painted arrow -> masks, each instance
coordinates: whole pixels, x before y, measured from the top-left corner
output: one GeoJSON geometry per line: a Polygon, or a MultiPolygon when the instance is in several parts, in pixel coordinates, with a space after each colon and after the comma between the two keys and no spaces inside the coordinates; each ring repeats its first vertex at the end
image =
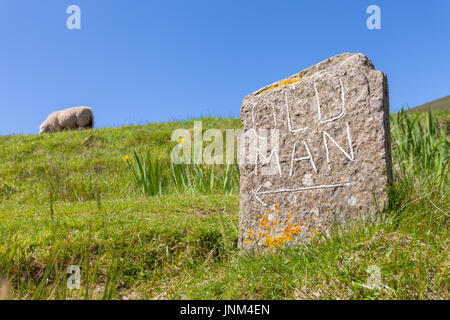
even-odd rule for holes
{"type": "Polygon", "coordinates": [[[321,189],[330,189],[347,186],[351,184],[349,183],[342,183],[340,184],[327,185],[323,185],[309,186],[296,188],[288,189],[269,190],[265,191],[260,191],[263,186],[260,186],[254,193],[256,200],[266,207],[269,205],[265,203],[264,203],[260,197],[259,196],[270,194],[282,193],[299,192],[321,189]]]}

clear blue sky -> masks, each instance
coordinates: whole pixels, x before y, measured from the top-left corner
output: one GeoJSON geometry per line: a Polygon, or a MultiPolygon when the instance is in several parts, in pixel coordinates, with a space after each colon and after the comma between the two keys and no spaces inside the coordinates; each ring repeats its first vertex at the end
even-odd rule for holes
{"type": "Polygon", "coordinates": [[[450,1],[381,1],[377,0],[313,1],[279,1],[251,0],[243,1],[203,0],[163,1],[121,0],[0,0],[0,135],[18,133],[36,133],[40,124],[51,111],[84,104],[94,108],[97,127],[105,127],[182,119],[208,115],[238,117],[243,97],[262,87],[299,71],[336,54],[347,52],[362,52],[371,58],[376,68],[387,73],[390,86],[391,111],[398,111],[404,103],[414,106],[448,95],[450,90],[450,1]],[[371,3],[380,6],[382,30],[368,30],[366,26],[366,9],[371,3]],[[82,13],[82,30],[66,29],[67,7],[73,4],[80,6],[82,13]]]}

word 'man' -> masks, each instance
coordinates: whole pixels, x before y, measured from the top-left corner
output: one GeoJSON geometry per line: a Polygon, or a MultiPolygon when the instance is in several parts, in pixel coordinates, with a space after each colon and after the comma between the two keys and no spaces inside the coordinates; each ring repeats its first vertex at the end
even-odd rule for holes
{"type": "MultiPolygon", "coordinates": [[[[323,129],[321,137],[325,151],[328,170],[331,170],[330,148],[331,143],[335,145],[339,151],[343,153],[348,160],[354,162],[355,158],[350,130],[349,123],[345,121],[345,130],[347,138],[348,147],[341,146],[326,129],[323,129]]],[[[255,169],[254,174],[258,175],[258,167],[259,162],[270,165],[275,159],[275,166],[272,165],[270,171],[265,171],[262,175],[273,175],[278,173],[280,177],[283,175],[280,163],[280,159],[278,143],[270,149],[270,155],[267,157],[267,148],[262,150],[254,146],[254,161],[255,169]]],[[[294,164],[301,161],[308,161],[315,173],[318,173],[317,165],[311,152],[310,146],[306,140],[298,140],[290,147],[292,148],[289,171],[289,177],[293,176],[294,164]]],[[[334,116],[324,120],[321,110],[321,105],[318,91],[314,80],[314,88],[316,96],[316,100],[317,112],[320,125],[328,124],[342,119],[346,114],[345,96],[344,87],[341,80],[339,80],[341,91],[340,113],[334,116]]],[[[288,132],[294,135],[307,133],[310,128],[306,126],[302,128],[294,128],[291,119],[291,112],[288,100],[288,95],[286,91],[285,96],[286,120],[288,132]]],[[[261,136],[257,134],[258,127],[255,121],[255,112],[257,108],[257,103],[255,103],[251,111],[251,115],[253,126],[253,131],[257,140],[262,139],[267,139],[268,136],[261,136]]],[[[275,106],[272,108],[273,116],[273,122],[272,127],[275,128],[272,132],[269,137],[273,137],[276,132],[278,135],[278,125],[279,119],[277,119],[275,106]]],[[[258,141],[253,145],[259,145],[258,141]]]]}

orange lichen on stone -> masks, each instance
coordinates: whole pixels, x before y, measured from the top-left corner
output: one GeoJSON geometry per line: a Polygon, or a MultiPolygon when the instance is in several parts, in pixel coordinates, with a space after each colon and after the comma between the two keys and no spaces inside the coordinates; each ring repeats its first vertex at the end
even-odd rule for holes
{"type": "Polygon", "coordinates": [[[300,81],[304,76],[303,72],[301,72],[297,78],[284,80],[280,81],[276,83],[257,93],[258,94],[262,94],[260,95],[267,93],[267,92],[276,88],[279,88],[286,85],[296,83],[300,81]]]}
{"type": "MultiPolygon", "coordinates": [[[[294,237],[302,233],[302,229],[303,223],[293,223],[289,221],[293,218],[293,211],[289,212],[287,221],[280,216],[272,221],[269,221],[269,216],[261,213],[259,224],[263,232],[258,232],[258,237],[259,239],[263,238],[263,242],[267,248],[279,247],[290,241],[294,240],[294,237]]],[[[274,210],[267,211],[268,214],[271,215],[273,211],[280,213],[280,209],[279,205],[275,203],[274,206],[274,210]]]]}
{"type": "MultiPolygon", "coordinates": [[[[245,245],[255,243],[262,241],[267,248],[280,247],[293,240],[299,235],[302,234],[302,228],[307,228],[305,224],[301,222],[293,222],[293,212],[289,210],[289,213],[283,214],[279,205],[275,203],[270,210],[266,213],[256,215],[258,218],[258,228],[255,230],[247,230],[247,235],[244,240],[245,245]]],[[[309,241],[313,241],[318,234],[318,231],[312,228],[308,228],[309,233],[312,234],[309,241]]]]}

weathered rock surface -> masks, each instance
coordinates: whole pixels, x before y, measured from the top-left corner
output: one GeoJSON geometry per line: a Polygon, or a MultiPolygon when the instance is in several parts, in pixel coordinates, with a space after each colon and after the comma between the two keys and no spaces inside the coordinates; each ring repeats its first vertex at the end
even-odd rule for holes
{"type": "Polygon", "coordinates": [[[241,112],[245,142],[241,147],[240,235],[239,244],[242,249],[275,247],[300,244],[327,235],[332,225],[337,222],[345,225],[362,214],[375,213],[387,203],[387,188],[391,175],[391,165],[388,88],[386,74],[375,70],[372,63],[365,55],[348,53],[338,55],[247,96],[244,100],[241,112]],[[271,145],[272,139],[279,141],[271,145]],[[260,129],[266,129],[267,135],[260,129]]]}

